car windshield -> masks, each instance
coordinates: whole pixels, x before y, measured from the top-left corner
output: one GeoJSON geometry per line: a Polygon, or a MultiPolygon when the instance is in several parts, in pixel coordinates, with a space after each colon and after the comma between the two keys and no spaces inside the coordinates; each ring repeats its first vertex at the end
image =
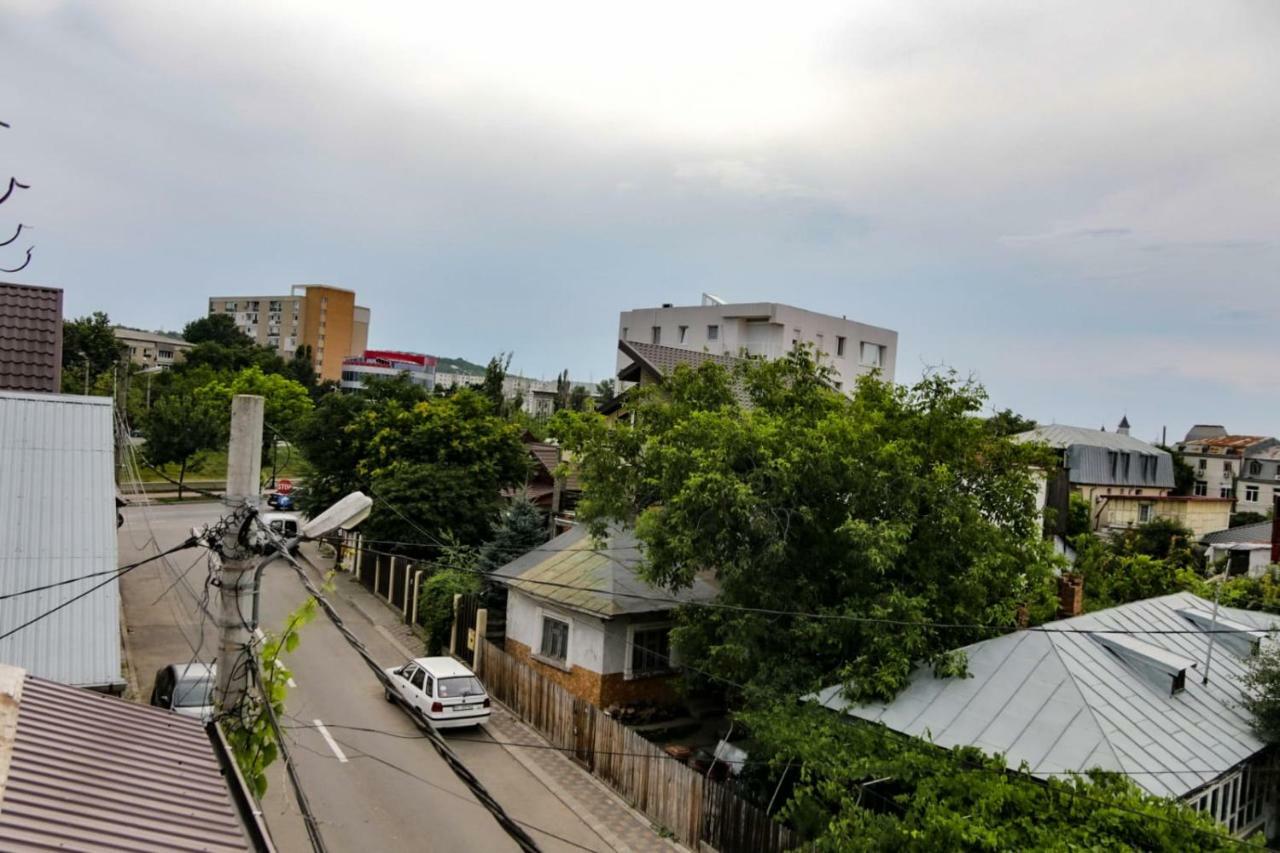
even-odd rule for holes
{"type": "Polygon", "coordinates": [[[206,677],[201,679],[180,681],[176,684],[173,707],[203,707],[211,705],[212,680],[206,677]]]}
{"type": "Polygon", "coordinates": [[[440,679],[437,684],[437,694],[439,698],[453,698],[474,695],[480,695],[484,693],[484,689],[480,682],[474,676],[461,676],[440,679]]]}

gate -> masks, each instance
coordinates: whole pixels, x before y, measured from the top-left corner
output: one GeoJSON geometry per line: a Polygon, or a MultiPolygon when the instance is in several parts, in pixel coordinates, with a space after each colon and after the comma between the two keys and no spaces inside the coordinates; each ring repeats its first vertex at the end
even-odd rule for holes
{"type": "Polygon", "coordinates": [[[476,594],[465,594],[460,597],[457,605],[452,635],[455,643],[455,654],[460,657],[472,659],[478,638],[476,637],[477,613],[480,608],[480,596],[476,594]]]}

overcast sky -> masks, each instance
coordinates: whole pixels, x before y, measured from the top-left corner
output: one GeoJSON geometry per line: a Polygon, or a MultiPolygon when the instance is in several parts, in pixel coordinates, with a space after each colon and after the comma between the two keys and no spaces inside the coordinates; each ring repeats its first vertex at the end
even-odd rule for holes
{"type": "Polygon", "coordinates": [[[1222,422],[1235,432],[1280,432],[1280,3],[1256,2],[786,2],[578,3],[60,2],[0,0],[0,121],[0,169],[33,185],[0,209],[0,232],[21,218],[37,246],[34,263],[14,280],[64,287],[68,317],[105,309],[117,323],[178,329],[216,294],[287,292],[291,283],[320,282],[351,288],[372,311],[371,345],[483,359],[507,349],[526,373],[604,379],[614,364],[618,310],[666,303],[695,304],[704,289],[734,301],[777,300],[899,330],[899,382],[941,363],[983,380],[995,403],[1043,420],[1110,428],[1127,412],[1138,436],[1179,435],[1194,421],[1222,422]]]}

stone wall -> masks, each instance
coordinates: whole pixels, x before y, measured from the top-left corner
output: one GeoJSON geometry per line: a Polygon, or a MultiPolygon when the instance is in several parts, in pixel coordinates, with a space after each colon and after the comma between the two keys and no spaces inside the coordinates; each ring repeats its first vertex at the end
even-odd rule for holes
{"type": "Polygon", "coordinates": [[[534,658],[529,647],[509,637],[505,641],[505,649],[508,654],[528,666],[536,672],[557,684],[569,692],[597,706],[601,706],[602,688],[602,675],[575,665],[571,666],[567,670],[544,663],[534,658]]]}

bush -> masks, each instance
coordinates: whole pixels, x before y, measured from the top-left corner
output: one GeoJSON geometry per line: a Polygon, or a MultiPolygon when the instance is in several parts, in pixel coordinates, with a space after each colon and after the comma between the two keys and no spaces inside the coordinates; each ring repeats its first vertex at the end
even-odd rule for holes
{"type": "Polygon", "coordinates": [[[427,631],[426,651],[430,656],[447,647],[453,618],[453,598],[455,594],[476,594],[482,591],[482,579],[477,573],[453,568],[439,568],[424,581],[419,592],[418,612],[419,622],[427,631]]]}

